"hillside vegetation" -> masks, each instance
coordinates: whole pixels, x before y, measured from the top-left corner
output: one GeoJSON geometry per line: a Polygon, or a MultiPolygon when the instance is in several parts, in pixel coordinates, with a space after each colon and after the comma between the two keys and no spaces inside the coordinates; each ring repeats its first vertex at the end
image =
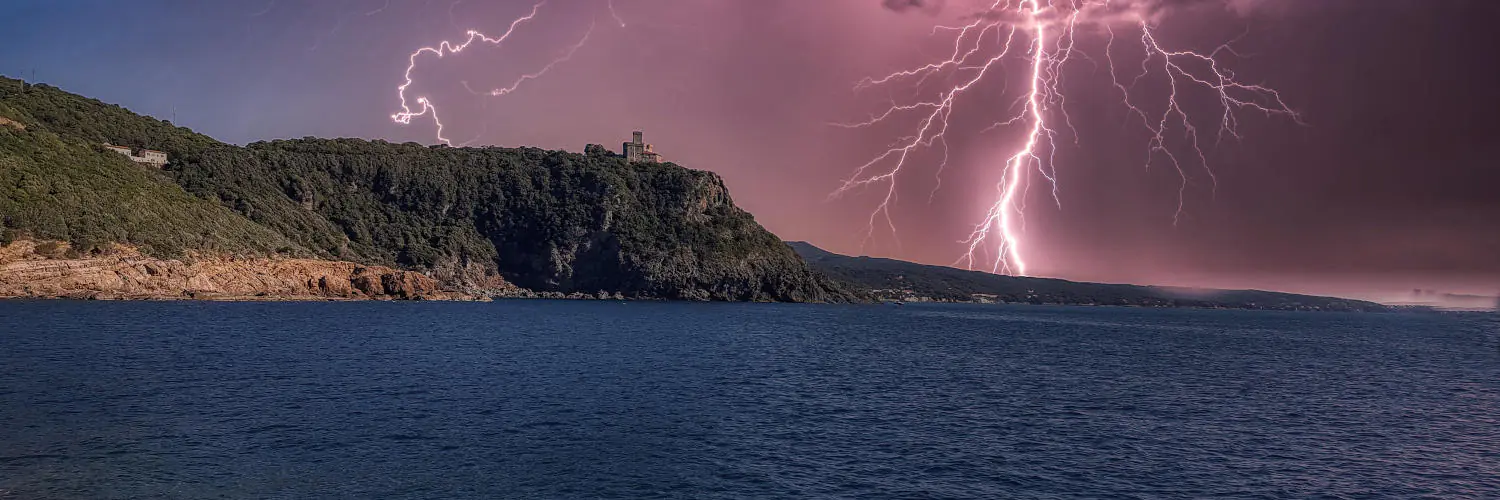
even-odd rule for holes
{"type": "Polygon", "coordinates": [[[0,103],[8,108],[13,119],[18,117],[32,129],[40,129],[87,144],[99,144],[105,142],[137,148],[148,148],[164,151],[173,157],[185,158],[209,148],[224,145],[209,137],[166,121],[138,115],[120,106],[66,92],[50,85],[36,85],[17,80],[0,77],[0,103]]]}
{"type": "Polygon", "coordinates": [[[526,288],[566,292],[612,291],[632,295],[683,299],[816,301],[841,299],[843,293],[810,271],[795,253],[733,204],[719,176],[666,164],[628,163],[616,157],[534,149],[428,147],[347,139],[307,139],[253,144],[245,148],[214,148],[197,160],[169,167],[177,182],[199,197],[216,200],[259,223],[278,230],[304,247],[328,256],[426,270],[461,280],[495,272],[526,288]]]}
{"type": "Polygon", "coordinates": [[[450,148],[347,139],[305,139],[234,146],[115,106],[45,86],[0,79],[0,114],[26,128],[1,126],[0,189],[0,214],[8,231],[67,240],[83,252],[105,242],[128,242],[154,253],[198,249],[305,255],[422,271],[458,288],[480,286],[494,275],[537,291],[622,293],[630,296],[706,300],[843,301],[854,295],[814,272],[791,249],[734,205],[719,176],[670,164],[632,164],[592,147],[588,155],[528,148],[450,148]],[[138,166],[97,146],[104,142],[164,150],[172,160],[161,172],[138,166]]]}
{"type": "Polygon", "coordinates": [[[299,253],[293,244],[275,231],[256,224],[217,204],[194,197],[156,172],[138,166],[122,156],[75,137],[59,136],[4,101],[0,101],[0,117],[11,123],[0,126],[0,245],[22,236],[68,241],[76,251],[91,252],[111,242],[130,244],[157,255],[178,256],[186,249],[241,253],[267,254],[276,252],[299,253]]]}

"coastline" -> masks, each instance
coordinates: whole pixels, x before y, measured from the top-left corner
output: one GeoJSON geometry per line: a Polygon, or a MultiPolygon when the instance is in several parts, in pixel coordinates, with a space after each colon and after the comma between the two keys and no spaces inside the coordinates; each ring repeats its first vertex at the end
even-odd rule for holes
{"type": "Polygon", "coordinates": [[[491,294],[511,292],[515,287],[498,280],[492,290],[464,291],[444,289],[436,279],[421,273],[341,261],[295,258],[192,254],[179,258],[161,258],[146,255],[134,247],[115,244],[97,253],[79,254],[64,242],[21,239],[0,247],[0,298],[41,299],[125,300],[310,301],[337,300],[486,300],[491,294]]]}
{"type": "MultiPolygon", "coordinates": [[[[627,295],[601,290],[594,293],[527,290],[494,276],[479,279],[479,286],[453,275],[445,281],[420,272],[352,262],[276,256],[269,257],[195,253],[176,258],[153,257],[131,246],[113,244],[99,252],[76,252],[66,242],[26,238],[0,246],[0,300],[206,301],[219,302],[433,301],[482,302],[507,299],[653,301],[673,300],[669,298],[627,295]]],[[[1156,309],[1202,309],[1276,311],[1400,312],[1405,309],[1370,304],[1366,307],[1330,307],[1329,303],[1274,303],[1159,300],[1139,303],[1058,302],[1034,295],[1025,300],[1012,301],[988,294],[968,301],[876,292],[859,302],[884,306],[929,303],[988,305],[1045,305],[1071,307],[1122,307],[1156,309]]]]}
{"type": "Polygon", "coordinates": [[[503,299],[660,301],[668,299],[624,295],[600,290],[596,293],[539,291],[525,289],[493,276],[484,279],[483,286],[454,287],[424,273],[380,266],[317,259],[196,254],[175,259],[151,257],[133,247],[116,244],[97,254],[79,255],[64,241],[22,239],[0,246],[0,300],[211,301],[224,302],[415,301],[488,301],[503,299]]]}

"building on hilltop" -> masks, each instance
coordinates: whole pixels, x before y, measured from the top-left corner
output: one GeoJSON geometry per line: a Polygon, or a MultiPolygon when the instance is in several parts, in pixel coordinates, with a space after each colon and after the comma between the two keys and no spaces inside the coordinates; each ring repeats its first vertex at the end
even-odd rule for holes
{"type": "Polygon", "coordinates": [[[108,149],[121,154],[125,156],[134,162],[149,165],[158,168],[163,167],[168,161],[168,157],[167,153],[160,151],[146,149],[142,149],[140,155],[135,155],[129,147],[114,145],[106,143],[103,146],[108,149]]]}
{"type": "Polygon", "coordinates": [[[623,154],[626,160],[630,162],[635,162],[658,163],[662,161],[660,154],[653,151],[653,145],[643,143],[643,132],[639,131],[634,131],[632,135],[632,141],[623,144],[623,154]]]}
{"type": "Polygon", "coordinates": [[[138,157],[133,157],[134,161],[151,165],[160,168],[165,165],[168,161],[167,153],[155,150],[143,149],[138,157]]]}

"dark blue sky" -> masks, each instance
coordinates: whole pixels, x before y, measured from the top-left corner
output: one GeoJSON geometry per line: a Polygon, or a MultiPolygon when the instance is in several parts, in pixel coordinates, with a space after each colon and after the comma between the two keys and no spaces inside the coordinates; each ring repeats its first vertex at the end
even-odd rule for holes
{"type": "Polygon", "coordinates": [[[260,139],[309,135],[369,135],[376,130],[359,126],[384,115],[389,85],[372,85],[390,79],[403,63],[400,55],[437,34],[437,29],[402,37],[382,33],[392,23],[360,23],[359,5],[380,2],[204,2],[173,0],[66,0],[14,0],[6,3],[0,25],[11,41],[0,47],[0,73],[30,78],[34,69],[38,80],[159,117],[168,118],[175,106],[179,123],[237,144],[260,139]]]}

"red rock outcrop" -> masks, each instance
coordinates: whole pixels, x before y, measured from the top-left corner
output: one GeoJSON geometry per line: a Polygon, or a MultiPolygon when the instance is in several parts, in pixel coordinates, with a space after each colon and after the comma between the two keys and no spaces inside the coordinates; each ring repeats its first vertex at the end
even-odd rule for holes
{"type": "MultiPolygon", "coordinates": [[[[472,300],[479,297],[465,293],[443,290],[438,281],[420,273],[339,261],[250,257],[198,256],[182,260],[149,258],[133,248],[118,245],[108,251],[93,255],[69,257],[66,243],[19,240],[0,248],[0,298],[165,299],[259,300],[392,299],[435,300],[472,300]]],[[[514,287],[502,282],[497,288],[514,287]]]]}

